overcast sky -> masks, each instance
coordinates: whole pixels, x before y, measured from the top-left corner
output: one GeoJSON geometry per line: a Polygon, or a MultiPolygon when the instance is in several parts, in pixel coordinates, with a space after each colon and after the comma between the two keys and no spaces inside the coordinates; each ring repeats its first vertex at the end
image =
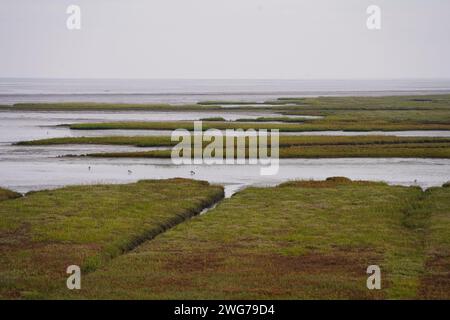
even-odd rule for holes
{"type": "Polygon", "coordinates": [[[0,77],[123,78],[251,78],[290,79],[407,78],[450,78],[450,0],[206,0],[0,0],[0,77]],[[71,3],[81,6],[81,30],[69,31],[66,26],[66,9],[71,3]],[[381,7],[382,13],[382,28],[378,31],[368,30],[366,8],[373,3],[381,7]]]}

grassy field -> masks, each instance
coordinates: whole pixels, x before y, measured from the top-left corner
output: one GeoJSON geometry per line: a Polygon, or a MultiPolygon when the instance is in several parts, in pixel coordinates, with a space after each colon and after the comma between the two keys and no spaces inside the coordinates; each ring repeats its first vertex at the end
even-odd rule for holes
{"type": "Polygon", "coordinates": [[[21,198],[0,201],[0,298],[38,298],[47,297],[50,291],[65,285],[66,269],[69,265],[80,265],[84,273],[91,272],[111,259],[128,251],[192,216],[219,200],[223,197],[223,187],[212,186],[205,182],[179,179],[151,180],[125,185],[76,186],[50,191],[32,192],[21,198]]]}
{"type": "Polygon", "coordinates": [[[450,254],[450,188],[434,188],[424,192],[415,187],[388,186],[382,183],[351,182],[343,178],[335,178],[327,181],[289,182],[274,188],[249,188],[222,202],[207,214],[196,217],[141,245],[131,252],[121,256],[84,277],[82,290],[73,293],[63,289],[52,293],[50,297],[78,298],[165,299],[282,299],[319,299],[343,299],[352,298],[371,299],[450,298],[450,254]],[[373,264],[381,266],[383,289],[371,291],[366,288],[366,268],[373,264]]]}

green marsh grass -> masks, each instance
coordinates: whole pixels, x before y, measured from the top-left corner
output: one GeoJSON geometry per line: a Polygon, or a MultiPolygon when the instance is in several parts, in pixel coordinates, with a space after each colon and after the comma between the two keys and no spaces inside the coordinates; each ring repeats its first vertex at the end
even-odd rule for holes
{"type": "MultiPolygon", "coordinates": [[[[297,147],[281,147],[279,150],[279,159],[298,159],[307,158],[311,159],[324,158],[427,158],[446,159],[450,158],[450,145],[442,146],[434,146],[413,145],[402,147],[395,145],[361,146],[337,146],[297,147]]],[[[153,150],[150,151],[95,153],[86,154],[85,156],[102,158],[171,158],[171,150],[153,150]]],[[[223,154],[226,158],[226,151],[224,148],[223,154]]],[[[234,148],[235,159],[237,148],[234,148]]],[[[248,159],[248,148],[245,152],[248,159]]],[[[269,149],[268,155],[271,154],[269,149]]]]}
{"type": "MultiPolygon", "coordinates": [[[[262,117],[258,119],[240,119],[240,121],[219,121],[218,117],[205,121],[204,128],[231,129],[241,128],[246,129],[278,129],[283,132],[323,131],[332,130],[357,131],[372,131],[376,130],[387,131],[422,130],[450,130],[450,95],[427,95],[424,96],[352,97],[285,98],[281,98],[275,102],[257,103],[258,107],[249,107],[245,105],[255,103],[223,102],[219,104],[240,104],[238,108],[227,108],[216,105],[220,102],[206,102],[193,105],[145,104],[109,104],[87,103],[23,104],[17,104],[6,109],[23,111],[30,110],[113,110],[186,111],[199,111],[218,110],[222,112],[261,111],[281,114],[280,116],[262,117]],[[288,115],[319,115],[325,117],[320,119],[295,119],[288,115]],[[267,105],[272,103],[279,104],[276,108],[267,105]],[[266,123],[270,121],[283,122],[279,124],[266,123]]],[[[164,121],[162,122],[123,122],[101,123],[73,124],[69,128],[88,130],[126,129],[171,130],[182,128],[189,130],[194,129],[191,121],[164,121]]]]}
{"type": "MultiPolygon", "coordinates": [[[[216,121],[206,121],[202,123],[202,130],[215,129],[223,130],[230,129],[256,129],[254,130],[265,129],[270,130],[277,129],[281,132],[296,132],[319,131],[358,131],[362,132],[369,131],[398,131],[421,130],[450,130],[450,122],[431,123],[427,120],[415,121],[395,121],[375,120],[365,121],[362,119],[343,119],[339,121],[334,121],[326,117],[325,119],[309,120],[304,120],[300,123],[285,123],[253,122],[228,121],[224,122],[216,121]]],[[[73,130],[168,130],[172,131],[177,129],[194,130],[194,121],[165,121],[163,122],[118,122],[86,123],[72,124],[68,127],[73,130]]]]}
{"type": "Polygon", "coordinates": [[[425,192],[416,187],[389,186],[383,183],[353,182],[343,178],[324,181],[309,181],[289,182],[273,188],[249,188],[223,201],[205,215],[198,216],[141,245],[132,252],[119,257],[101,269],[86,276],[82,292],[59,291],[54,297],[78,298],[137,299],[405,299],[433,297],[448,297],[450,290],[449,276],[450,272],[446,264],[433,265],[429,262],[444,255],[447,263],[449,248],[450,188],[438,188],[425,192]],[[369,265],[379,265],[382,273],[382,290],[368,290],[366,286],[366,270],[369,265]],[[433,286],[433,281],[439,282],[439,287],[433,286]]]}
{"type": "Polygon", "coordinates": [[[146,180],[131,184],[117,185],[73,186],[55,190],[32,192],[21,198],[0,201],[0,298],[45,298],[50,290],[60,287],[65,287],[66,268],[70,265],[79,265],[85,274],[94,270],[116,257],[134,248],[145,240],[151,239],[168,229],[199,213],[223,197],[223,187],[213,186],[205,182],[180,179],[169,180],[146,180]]]}
{"type": "MultiPolygon", "coordinates": [[[[338,145],[369,145],[392,144],[441,144],[450,143],[450,138],[418,137],[375,136],[370,135],[366,136],[279,136],[279,142],[280,146],[290,147],[293,146],[338,145]]],[[[121,145],[131,145],[139,147],[148,147],[171,146],[176,145],[179,141],[172,141],[170,136],[107,136],[103,137],[69,137],[24,141],[16,143],[16,145],[33,146],[75,144],[121,145]]]]}

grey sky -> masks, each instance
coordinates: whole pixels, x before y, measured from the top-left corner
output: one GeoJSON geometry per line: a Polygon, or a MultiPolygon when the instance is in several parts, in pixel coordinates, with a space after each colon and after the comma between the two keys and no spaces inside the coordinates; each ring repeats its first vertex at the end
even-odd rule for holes
{"type": "Polygon", "coordinates": [[[450,78],[450,0],[165,0],[0,0],[0,77],[131,78],[278,78],[450,78]],[[82,30],[69,32],[66,27],[66,9],[69,4],[78,4],[82,10],[82,30]],[[370,32],[366,27],[366,8],[371,4],[379,5],[382,10],[382,30],[370,32]]]}

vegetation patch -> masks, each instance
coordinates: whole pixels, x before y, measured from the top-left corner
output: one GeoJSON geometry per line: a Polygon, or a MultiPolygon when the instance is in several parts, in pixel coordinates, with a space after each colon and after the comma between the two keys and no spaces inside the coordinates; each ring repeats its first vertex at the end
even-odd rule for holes
{"type": "MultiPolygon", "coordinates": [[[[276,130],[284,132],[332,131],[397,131],[420,130],[450,130],[450,123],[436,123],[404,121],[405,122],[367,121],[367,122],[355,120],[349,121],[334,121],[328,118],[315,120],[306,120],[302,123],[290,123],[250,122],[228,121],[224,122],[214,121],[207,121],[203,122],[202,130],[217,129],[221,130],[232,129],[241,129],[245,130],[250,129],[261,130],[259,129],[276,130]]],[[[190,131],[194,130],[194,121],[166,121],[164,122],[113,122],[91,123],[81,123],[69,125],[69,128],[73,130],[169,130],[184,129],[190,131]]]]}
{"type": "MultiPolygon", "coordinates": [[[[315,146],[338,145],[360,145],[407,144],[443,144],[450,143],[450,138],[410,137],[382,136],[279,136],[279,145],[284,147],[299,146],[315,146]]],[[[15,145],[34,146],[77,144],[112,145],[130,145],[140,147],[149,147],[172,146],[178,144],[178,141],[171,141],[171,136],[109,136],[104,137],[72,137],[54,138],[19,142],[15,145]]],[[[270,145],[271,140],[269,136],[268,144],[270,145]]]]}
{"type": "MultiPolygon", "coordinates": [[[[280,158],[328,158],[351,157],[383,157],[450,158],[450,138],[402,137],[382,136],[281,136],[279,140],[280,152],[280,158]]],[[[81,137],[59,138],[19,142],[18,145],[57,145],[61,144],[132,145],[139,147],[171,147],[176,145],[179,141],[171,141],[171,137],[163,136],[150,136],[148,137],[81,137]]],[[[166,150],[156,150],[137,152],[130,152],[92,153],[87,155],[94,157],[152,158],[171,158],[171,149],[166,150]]],[[[206,147],[208,143],[204,142],[202,147],[206,147]]],[[[245,150],[246,156],[248,156],[248,150],[245,150]]],[[[233,152],[237,155],[236,147],[233,152]]],[[[248,147],[248,138],[245,143],[248,147]]],[[[224,157],[227,153],[224,148],[224,157]]],[[[236,140],[234,145],[238,145],[236,140]]],[[[224,140],[223,145],[226,145],[224,140]]]]}
{"type": "MultiPolygon", "coordinates": [[[[292,159],[307,158],[311,159],[320,158],[437,158],[446,159],[450,158],[450,143],[439,144],[427,143],[412,143],[410,144],[373,144],[321,145],[297,146],[281,146],[279,149],[279,158],[284,159],[292,159]]],[[[93,157],[120,158],[171,158],[172,154],[172,150],[151,150],[151,151],[92,153],[85,155],[93,157]]],[[[243,153],[247,159],[249,156],[249,149],[245,149],[243,153]]],[[[237,148],[233,148],[233,152],[235,159],[238,155],[237,148]]],[[[227,149],[223,148],[223,157],[227,157],[227,149]]],[[[194,152],[192,148],[190,157],[194,157],[194,152]]],[[[271,155],[271,150],[267,149],[269,157],[271,155]]],[[[183,152],[180,152],[180,156],[183,156],[183,152]]]]}
{"type": "Polygon", "coordinates": [[[218,121],[222,122],[227,121],[222,117],[208,117],[210,118],[205,118],[199,119],[202,121],[218,121]]]}
{"type": "Polygon", "coordinates": [[[85,277],[83,290],[79,292],[55,292],[54,297],[81,298],[181,299],[367,299],[435,297],[450,292],[448,277],[450,270],[440,259],[437,266],[433,259],[447,255],[449,248],[450,230],[447,224],[450,211],[450,191],[446,188],[437,188],[427,193],[416,187],[389,186],[383,183],[353,182],[343,178],[336,178],[325,181],[290,182],[274,188],[249,188],[220,203],[215,209],[175,227],[154,240],[147,242],[85,277]],[[382,273],[382,290],[368,290],[366,286],[366,270],[369,265],[379,265],[382,273]],[[423,215],[421,209],[430,213],[423,215]],[[438,213],[433,207],[439,207],[438,213]]]}
{"type": "Polygon", "coordinates": [[[420,293],[420,298],[427,299],[442,299],[446,300],[450,299],[450,188],[432,188],[427,191],[422,204],[416,208],[416,215],[421,215],[427,218],[427,227],[423,232],[425,239],[425,271],[421,278],[420,293]]]}
{"type": "Polygon", "coordinates": [[[179,223],[197,214],[223,197],[223,187],[210,185],[206,182],[178,179],[169,180],[148,180],[126,185],[73,186],[55,190],[34,192],[20,198],[0,202],[0,298],[35,298],[46,297],[54,288],[65,288],[66,268],[71,265],[81,266],[84,274],[91,272],[116,257],[134,248],[146,240],[151,239],[179,223]]]}
{"type": "Polygon", "coordinates": [[[170,136],[164,136],[128,137],[113,136],[109,137],[74,137],[54,138],[37,140],[29,141],[24,141],[16,143],[16,145],[29,146],[63,145],[77,144],[92,145],[131,145],[141,147],[151,147],[172,146],[176,144],[176,142],[172,142],[170,136]]]}

